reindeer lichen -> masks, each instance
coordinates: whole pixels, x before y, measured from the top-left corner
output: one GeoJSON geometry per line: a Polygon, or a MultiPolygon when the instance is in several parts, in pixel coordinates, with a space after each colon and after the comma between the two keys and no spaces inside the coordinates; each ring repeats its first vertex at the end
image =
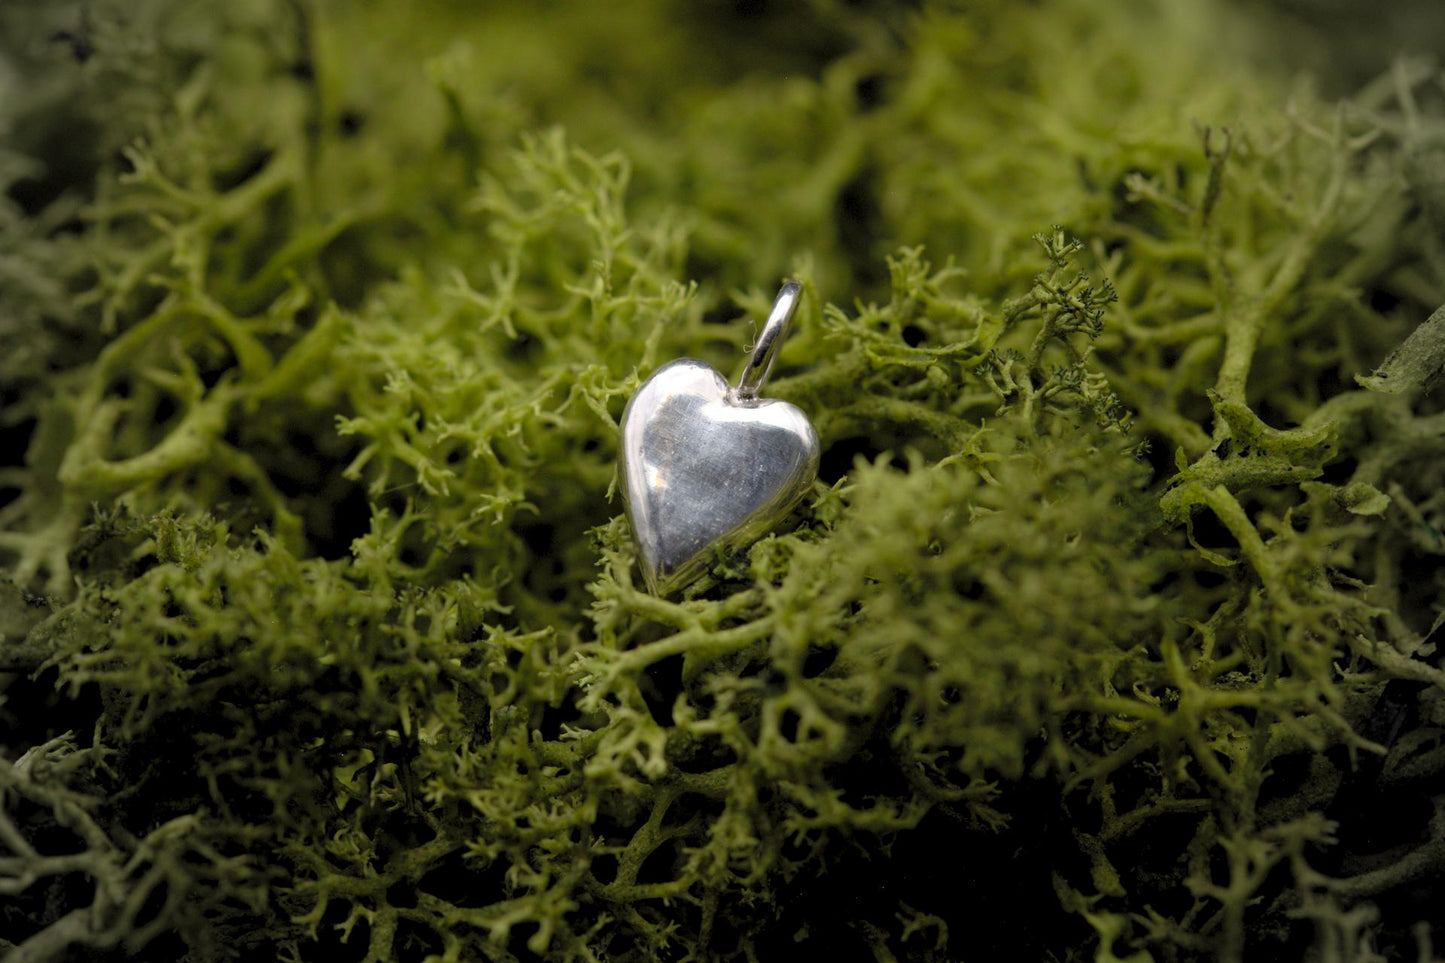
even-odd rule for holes
{"type": "Polygon", "coordinates": [[[1438,652],[1445,533],[1445,418],[1437,395],[1445,272],[1438,156],[1445,139],[1445,79],[1426,63],[1381,52],[1377,79],[1338,102],[1279,77],[1280,21],[1211,1],[736,5],[707,2],[511,5],[22,0],[0,7],[0,560],[0,950],[15,960],[1095,960],[1434,959],[1445,858],[1445,673],[1438,652]],[[712,565],[678,600],[645,592],[616,490],[617,423],[628,397],[656,366],[689,355],[735,372],[782,276],[801,278],[806,296],[768,391],[808,411],[824,445],[820,478],[785,526],[712,565]]]}

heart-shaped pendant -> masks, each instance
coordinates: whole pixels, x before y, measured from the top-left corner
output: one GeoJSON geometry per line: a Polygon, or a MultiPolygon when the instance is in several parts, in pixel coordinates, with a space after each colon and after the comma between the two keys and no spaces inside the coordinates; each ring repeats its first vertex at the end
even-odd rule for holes
{"type": "Polygon", "coordinates": [[[701,574],[715,546],[738,547],[766,532],[793,508],[816,476],[819,457],[818,437],[806,415],[792,403],[758,398],[802,290],[796,282],[787,282],[780,293],[737,388],[732,387],[712,366],[694,359],[681,359],[660,367],[631,398],[622,417],[621,468],[624,503],[638,545],[643,576],[653,593],[665,596],[701,574]]]}

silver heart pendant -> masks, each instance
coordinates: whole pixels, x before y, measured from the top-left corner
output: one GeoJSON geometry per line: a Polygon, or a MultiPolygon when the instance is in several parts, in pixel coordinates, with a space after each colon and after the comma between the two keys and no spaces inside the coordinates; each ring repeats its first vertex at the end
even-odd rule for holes
{"type": "Polygon", "coordinates": [[[758,397],[802,290],[795,281],[782,288],[738,386],[733,388],[710,364],[687,358],[664,365],[645,381],[624,409],[621,430],[621,467],[623,499],[638,547],[643,575],[652,593],[665,596],[693,580],[706,568],[715,548],[739,548],[777,524],[796,505],[816,475],[819,458],[818,436],[806,415],[793,404],[758,397]]]}

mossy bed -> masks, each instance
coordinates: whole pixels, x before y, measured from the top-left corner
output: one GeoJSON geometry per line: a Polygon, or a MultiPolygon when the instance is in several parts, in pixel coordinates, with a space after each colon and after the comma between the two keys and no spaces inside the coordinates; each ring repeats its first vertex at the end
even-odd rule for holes
{"type": "Polygon", "coordinates": [[[1445,411],[1435,387],[1445,358],[1445,75],[1409,51],[1445,37],[1445,15],[1424,1],[1364,19],[1344,3],[1094,0],[903,4],[858,2],[366,3],[347,0],[14,0],[0,7],[0,955],[19,961],[930,961],[1435,960],[1445,939],[1445,411]],[[617,423],[627,398],[660,363],[692,355],[735,374],[782,278],[802,280],[805,300],[768,390],[811,414],[824,447],[819,480],[781,531],[725,555],[678,598],[644,591],[615,486],[617,423]]]}

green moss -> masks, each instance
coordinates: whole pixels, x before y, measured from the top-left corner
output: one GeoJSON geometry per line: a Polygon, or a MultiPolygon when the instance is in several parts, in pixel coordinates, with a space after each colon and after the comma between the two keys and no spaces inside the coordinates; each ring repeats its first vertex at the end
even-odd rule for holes
{"type": "Polygon", "coordinates": [[[25,958],[469,960],[834,959],[1428,959],[1445,836],[1438,808],[1445,676],[1435,651],[1445,527],[1436,330],[1445,287],[1434,157],[1445,123],[1439,76],[1407,60],[1338,105],[1284,85],[1249,52],[1278,47],[1274,27],[1207,2],[886,5],[570,4],[480,12],[469,5],[153,1],[11,6],[0,12],[0,321],[7,458],[0,544],[10,586],[0,603],[0,944],[25,958]],[[786,527],[714,565],[679,601],[644,592],[615,490],[617,418],[642,376],[684,354],[734,370],[782,275],[808,292],[769,391],[808,410],[824,444],[822,477],[786,527]]]}

